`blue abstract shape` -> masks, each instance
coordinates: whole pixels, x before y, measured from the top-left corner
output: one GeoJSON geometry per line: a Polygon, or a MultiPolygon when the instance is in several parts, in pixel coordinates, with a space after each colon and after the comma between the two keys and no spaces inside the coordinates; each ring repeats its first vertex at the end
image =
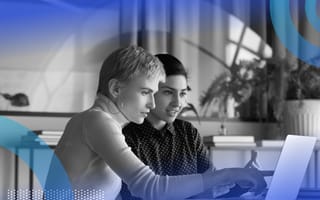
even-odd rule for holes
{"type": "MultiPolygon", "coordinates": [[[[68,200],[73,200],[73,195],[72,188],[68,176],[59,160],[55,155],[53,151],[49,146],[45,145],[40,145],[35,142],[26,143],[22,143],[21,140],[22,137],[27,135],[40,141],[45,144],[37,135],[27,128],[14,121],[9,119],[5,117],[0,116],[0,146],[14,154],[15,154],[29,166],[37,177],[42,188],[45,188],[44,192],[50,191],[50,193],[59,192],[63,191],[64,195],[62,195],[63,199],[68,200]],[[22,149],[39,148],[40,146],[46,153],[39,154],[36,159],[32,162],[29,158],[28,154],[22,153],[22,151],[15,151],[18,149],[22,149]],[[47,180],[47,176],[49,168],[48,162],[55,167],[54,173],[50,173],[50,181],[47,180]],[[38,167],[40,166],[48,166],[46,167],[38,167]]],[[[54,200],[57,198],[51,198],[46,196],[46,200],[50,199],[54,200]]]]}
{"type": "MultiPolygon", "coordinates": [[[[272,22],[276,33],[280,40],[287,49],[294,55],[308,64],[315,65],[319,67],[319,63],[314,62],[314,58],[320,57],[320,47],[313,44],[302,37],[298,32],[291,18],[290,11],[290,0],[280,0],[282,1],[274,0],[270,0],[270,13],[272,22]],[[291,37],[298,41],[296,42],[292,42],[291,37]],[[296,46],[299,45],[299,48],[296,46]]],[[[314,0],[308,0],[306,4],[306,13],[311,12],[308,16],[308,18],[318,31],[318,29],[320,26],[318,21],[319,21],[314,9],[315,9],[315,5],[316,1],[314,0]]]]}
{"type": "Polygon", "coordinates": [[[320,23],[319,16],[317,14],[317,9],[316,11],[317,5],[317,0],[307,0],[309,1],[305,1],[305,12],[308,20],[311,25],[319,32],[320,32],[320,23]]]}

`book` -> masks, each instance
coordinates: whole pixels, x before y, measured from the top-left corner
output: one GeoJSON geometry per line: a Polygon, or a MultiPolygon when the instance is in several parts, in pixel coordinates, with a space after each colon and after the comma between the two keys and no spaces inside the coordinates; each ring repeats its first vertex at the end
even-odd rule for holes
{"type": "Polygon", "coordinates": [[[284,140],[259,140],[261,141],[257,141],[257,146],[266,147],[282,147],[284,144],[284,140]]]}
{"type": "Polygon", "coordinates": [[[212,144],[216,147],[255,147],[256,145],[256,143],[254,142],[215,142],[212,144]]]}
{"type": "Polygon", "coordinates": [[[53,130],[35,130],[31,131],[38,135],[54,135],[61,136],[63,133],[63,131],[53,130]]]}
{"type": "Polygon", "coordinates": [[[59,139],[62,137],[59,135],[40,135],[37,137],[44,140],[49,139],[47,140],[54,139],[59,139]]]}
{"type": "Polygon", "coordinates": [[[44,144],[53,145],[57,145],[63,133],[63,131],[42,130],[41,130],[34,130],[27,133],[27,134],[21,137],[21,142],[26,145],[29,144],[39,144],[43,145],[44,144]]]}
{"type": "Polygon", "coordinates": [[[35,141],[40,142],[41,145],[47,144],[48,145],[57,145],[61,137],[61,135],[55,134],[57,135],[53,134],[54,135],[47,134],[43,134],[45,135],[38,135],[38,138],[35,139],[35,141]]]}
{"type": "Polygon", "coordinates": [[[38,142],[47,141],[58,142],[60,139],[60,137],[56,137],[58,138],[37,138],[34,140],[38,142]]]}
{"type": "Polygon", "coordinates": [[[57,146],[58,142],[54,141],[44,141],[46,142],[43,141],[39,143],[41,145],[46,146],[44,145],[53,146],[57,146]]]}
{"type": "Polygon", "coordinates": [[[244,135],[226,135],[228,136],[220,135],[213,135],[209,136],[204,136],[203,138],[203,142],[212,142],[210,143],[215,142],[213,143],[220,142],[228,142],[243,143],[241,142],[250,143],[254,143],[255,141],[254,136],[244,135]]]}

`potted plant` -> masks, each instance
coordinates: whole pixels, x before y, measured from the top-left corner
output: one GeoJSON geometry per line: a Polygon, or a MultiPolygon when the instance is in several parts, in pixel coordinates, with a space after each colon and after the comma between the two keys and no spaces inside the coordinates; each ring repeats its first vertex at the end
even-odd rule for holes
{"type": "Polygon", "coordinates": [[[196,117],[199,124],[200,124],[201,120],[197,110],[195,106],[191,103],[187,103],[187,105],[183,107],[183,108],[179,114],[179,117],[184,117],[188,116],[185,114],[190,111],[190,112],[194,113],[194,114],[196,117]]]}
{"type": "Polygon", "coordinates": [[[242,60],[238,64],[234,63],[231,67],[225,67],[226,71],[213,80],[209,87],[200,98],[200,105],[203,111],[203,115],[206,115],[212,105],[215,104],[219,109],[220,117],[225,118],[223,117],[231,118],[239,116],[242,120],[252,120],[253,118],[256,120],[263,118],[264,113],[261,99],[260,97],[267,93],[267,77],[265,76],[266,72],[264,60],[242,60]],[[248,109],[248,105],[255,108],[248,109]]]}
{"type": "Polygon", "coordinates": [[[286,79],[287,84],[284,88],[285,94],[285,98],[282,98],[282,102],[280,102],[279,107],[275,110],[277,114],[277,119],[283,124],[282,131],[285,134],[298,134],[303,135],[316,136],[320,138],[320,93],[320,68],[314,65],[304,63],[300,63],[299,67],[289,72],[286,79]]]}
{"type": "Polygon", "coordinates": [[[295,60],[290,59],[286,58],[273,57],[265,60],[266,66],[267,74],[266,72],[267,80],[267,93],[268,121],[274,122],[278,122],[282,121],[283,115],[283,108],[285,101],[286,103],[288,89],[290,84],[289,80],[292,80],[292,74],[298,70],[298,65],[295,60]]]}
{"type": "MultiPolygon", "coordinates": [[[[235,102],[236,111],[240,114],[240,119],[245,119],[263,121],[279,122],[280,127],[283,134],[294,134],[311,135],[320,137],[320,68],[316,65],[312,65],[301,62],[297,63],[296,59],[274,57],[266,59],[243,61],[228,68],[226,73],[223,73],[214,80],[209,87],[200,98],[200,104],[205,113],[213,103],[216,103],[224,113],[228,113],[228,99],[232,98],[235,102]]],[[[317,59],[313,59],[313,63],[319,63],[317,59]]]]}

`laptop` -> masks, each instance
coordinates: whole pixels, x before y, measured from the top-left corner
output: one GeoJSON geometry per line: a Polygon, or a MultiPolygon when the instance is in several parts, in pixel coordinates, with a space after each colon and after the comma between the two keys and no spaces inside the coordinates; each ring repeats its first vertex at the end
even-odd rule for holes
{"type": "Polygon", "coordinates": [[[292,135],[288,135],[286,139],[279,158],[273,177],[271,181],[270,186],[266,195],[265,200],[295,200],[297,197],[306,171],[316,143],[316,137],[292,135]]]}
{"type": "Polygon", "coordinates": [[[265,197],[257,197],[259,198],[251,197],[252,198],[244,197],[217,198],[215,200],[241,200],[245,199],[256,200],[296,200],[304,177],[306,171],[316,143],[316,137],[292,135],[288,135],[286,139],[279,158],[276,167],[275,171],[268,190],[265,197]]]}

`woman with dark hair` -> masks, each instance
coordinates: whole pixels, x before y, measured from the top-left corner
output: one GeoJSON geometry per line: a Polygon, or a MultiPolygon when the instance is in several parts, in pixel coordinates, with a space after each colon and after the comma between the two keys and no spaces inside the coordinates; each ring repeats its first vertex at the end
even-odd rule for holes
{"type": "MultiPolygon", "coordinates": [[[[75,194],[75,199],[88,200],[98,199],[103,200],[120,199],[121,180],[125,182],[134,195],[150,200],[163,199],[182,199],[212,187],[222,181],[220,175],[224,171],[218,172],[213,172],[209,170],[201,174],[195,174],[183,176],[163,176],[155,174],[151,169],[138,159],[128,146],[122,133],[122,128],[130,122],[142,123],[151,110],[155,108],[154,94],[158,89],[159,82],[165,80],[165,75],[161,62],[155,57],[140,47],[131,46],[119,49],[110,54],[102,65],[96,99],[93,106],[89,109],[74,116],[68,123],[64,131],[63,135],[54,152],[60,160],[69,178],[75,194]]],[[[238,178],[249,181],[255,190],[260,191],[266,186],[263,178],[258,171],[250,171],[250,177],[238,175],[238,178]]],[[[54,183],[59,183],[58,177],[54,174],[56,165],[52,164],[49,173],[47,181],[50,190],[54,183]]]]}
{"type": "MultiPolygon", "coordinates": [[[[130,123],[122,130],[127,143],[138,157],[155,172],[162,175],[182,175],[202,173],[209,169],[209,161],[206,149],[202,142],[197,129],[189,122],[177,118],[182,109],[187,103],[188,92],[190,89],[188,85],[188,75],[186,70],[182,63],[175,57],[169,54],[157,54],[156,57],[162,62],[166,75],[166,82],[159,82],[159,89],[155,95],[155,108],[150,110],[150,112],[142,124],[130,123]]],[[[215,192],[210,197],[227,193],[227,192],[236,185],[238,174],[234,173],[231,168],[221,173],[220,177],[224,177],[210,192],[215,192]]],[[[129,200],[138,198],[133,197],[124,183],[121,193],[123,199],[129,200]]],[[[241,170],[235,168],[236,172],[246,176],[250,176],[247,169],[241,170]]],[[[247,191],[245,188],[243,191],[247,191]]]]}

